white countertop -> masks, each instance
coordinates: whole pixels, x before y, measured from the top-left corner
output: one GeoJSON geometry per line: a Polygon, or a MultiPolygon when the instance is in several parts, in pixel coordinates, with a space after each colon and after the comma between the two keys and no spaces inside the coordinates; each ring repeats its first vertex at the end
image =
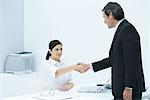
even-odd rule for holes
{"type": "Polygon", "coordinates": [[[105,93],[78,93],[74,91],[68,92],[62,92],[57,91],[53,92],[55,94],[49,94],[48,96],[48,93],[40,92],[31,94],[18,96],[14,97],[11,97],[3,99],[4,100],[112,100],[113,96],[112,97],[111,92],[105,93]]]}

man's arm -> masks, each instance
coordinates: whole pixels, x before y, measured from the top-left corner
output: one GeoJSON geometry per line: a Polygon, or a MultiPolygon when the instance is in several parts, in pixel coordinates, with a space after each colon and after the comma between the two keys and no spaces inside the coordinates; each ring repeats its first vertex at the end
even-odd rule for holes
{"type": "MultiPolygon", "coordinates": [[[[94,72],[96,72],[103,69],[107,68],[111,66],[110,59],[108,58],[106,58],[100,61],[94,62],[90,64],[80,63],[77,64],[80,65],[84,66],[87,70],[84,71],[85,72],[89,69],[93,69],[94,72]]],[[[80,70],[83,68],[81,68],[75,71],[81,72],[80,71],[80,70]]],[[[83,70],[82,72],[83,74],[83,70]]]]}
{"type": "Polygon", "coordinates": [[[94,72],[96,72],[100,70],[105,69],[111,66],[110,58],[106,58],[100,61],[94,62],[93,61],[92,65],[94,72]]]}

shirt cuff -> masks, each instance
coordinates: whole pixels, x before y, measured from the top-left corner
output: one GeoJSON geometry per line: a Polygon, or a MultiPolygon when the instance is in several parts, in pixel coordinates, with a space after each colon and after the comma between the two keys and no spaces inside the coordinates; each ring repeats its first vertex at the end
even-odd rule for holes
{"type": "Polygon", "coordinates": [[[91,70],[95,71],[94,70],[92,64],[93,63],[89,63],[91,70]]]}
{"type": "Polygon", "coordinates": [[[125,89],[130,90],[131,90],[133,89],[129,87],[125,87],[125,89]]]}

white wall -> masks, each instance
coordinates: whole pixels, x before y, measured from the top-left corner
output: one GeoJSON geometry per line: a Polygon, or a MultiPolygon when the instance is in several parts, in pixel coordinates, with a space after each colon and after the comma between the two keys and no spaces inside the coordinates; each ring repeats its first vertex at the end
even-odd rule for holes
{"type": "MultiPolygon", "coordinates": [[[[2,36],[1,38],[2,34],[2,23],[1,25],[2,21],[2,14],[1,16],[2,12],[2,4],[0,0],[0,40],[2,40],[2,36]]],[[[0,58],[0,73],[3,69],[1,68],[2,64],[2,58],[0,58]]],[[[2,48],[0,48],[0,56],[2,52],[2,48]]],[[[0,47],[2,44],[2,42],[0,42],[0,47]]]]}
{"type": "MultiPolygon", "coordinates": [[[[145,57],[147,57],[146,62],[147,60],[147,71],[149,71],[150,69],[150,60],[149,62],[150,54],[150,27],[149,29],[150,25],[150,17],[149,19],[150,15],[150,10],[149,12],[150,8],[150,1],[148,0],[146,1],[148,1],[147,4],[147,19],[146,17],[147,21],[147,53],[146,51],[147,56],[145,57]]],[[[149,88],[150,86],[150,79],[149,81],[150,77],[150,72],[148,72],[147,77],[147,81],[149,88]]]]}
{"type": "Polygon", "coordinates": [[[24,31],[23,27],[24,27],[23,21],[24,15],[24,4],[23,0],[0,0],[0,57],[0,72],[3,72],[4,68],[4,62],[6,57],[9,53],[13,53],[22,51],[24,47],[24,39],[23,35],[24,31]]]}
{"type": "MultiPolygon", "coordinates": [[[[108,56],[108,52],[111,41],[111,39],[113,35],[110,31],[111,30],[107,30],[105,25],[103,25],[103,20],[101,19],[102,15],[101,10],[104,4],[104,3],[100,7],[101,2],[99,3],[86,1],[66,1],[38,0],[25,0],[24,4],[25,8],[25,24],[24,22],[25,30],[25,49],[31,50],[33,52],[34,56],[34,62],[36,67],[39,67],[41,63],[45,58],[48,48],[48,44],[50,40],[55,39],[59,39],[64,45],[64,49],[63,58],[70,63],[84,62],[88,62],[95,61],[108,56]]],[[[96,74],[91,72],[91,74],[87,76],[87,75],[84,76],[91,77],[88,81],[91,79],[91,80],[95,80],[96,74]]],[[[109,75],[105,74],[109,79],[110,74],[109,72],[108,74],[109,75]]],[[[102,71],[99,76],[102,76],[101,73],[106,71],[102,71]]],[[[100,79],[96,79],[96,81],[100,81],[100,79]]]]}
{"type": "MultiPolygon", "coordinates": [[[[25,50],[32,51],[34,56],[34,71],[39,67],[41,63],[45,58],[48,48],[48,42],[54,39],[59,39],[63,44],[64,49],[63,58],[70,63],[85,62],[89,62],[96,61],[108,56],[108,52],[111,44],[114,30],[109,30],[103,22],[102,11],[101,13],[102,8],[106,5],[109,0],[105,1],[106,0],[88,0],[90,1],[84,0],[46,0],[25,0],[24,3],[24,46],[25,50]]],[[[128,20],[135,25],[141,37],[142,48],[144,71],[146,78],[148,80],[148,73],[149,67],[147,51],[148,51],[148,40],[150,36],[147,34],[150,32],[148,29],[149,25],[147,15],[148,8],[147,4],[148,0],[142,1],[144,0],[130,0],[126,1],[114,0],[119,2],[125,11],[125,15],[128,20]]],[[[107,80],[110,76],[110,69],[106,69],[108,70],[101,71],[97,73],[89,72],[81,75],[75,72],[75,77],[77,81],[81,83],[92,82],[102,82],[107,80]]],[[[147,80],[146,82],[148,84],[147,80]]]]}

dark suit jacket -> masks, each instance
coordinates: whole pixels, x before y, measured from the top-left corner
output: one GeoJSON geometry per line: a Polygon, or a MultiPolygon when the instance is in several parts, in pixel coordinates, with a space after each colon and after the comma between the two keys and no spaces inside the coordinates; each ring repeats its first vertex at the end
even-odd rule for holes
{"type": "Polygon", "coordinates": [[[136,93],[142,92],[145,91],[145,84],[142,66],[141,53],[140,38],[138,33],[133,25],[126,20],[123,20],[118,27],[113,39],[113,40],[109,53],[109,57],[97,62],[92,63],[93,69],[95,72],[109,67],[113,67],[111,68],[112,74],[112,92],[114,96],[122,96],[124,88],[126,87],[130,87],[133,88],[133,92],[136,93]]]}

